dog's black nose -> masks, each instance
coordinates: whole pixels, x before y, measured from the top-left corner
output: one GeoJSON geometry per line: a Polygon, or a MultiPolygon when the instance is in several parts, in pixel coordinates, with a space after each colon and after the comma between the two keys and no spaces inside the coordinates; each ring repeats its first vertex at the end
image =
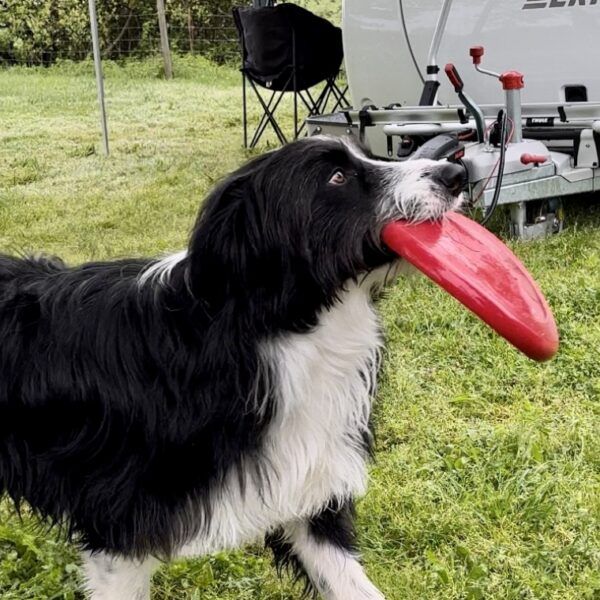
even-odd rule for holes
{"type": "Polygon", "coordinates": [[[452,195],[457,196],[461,193],[467,182],[467,173],[465,167],[456,163],[447,162],[441,165],[433,174],[433,179],[448,190],[452,195]]]}

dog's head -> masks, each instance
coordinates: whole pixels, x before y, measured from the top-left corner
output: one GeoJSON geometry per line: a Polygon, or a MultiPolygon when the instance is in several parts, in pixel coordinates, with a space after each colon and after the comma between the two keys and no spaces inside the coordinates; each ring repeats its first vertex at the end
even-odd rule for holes
{"type": "Polygon", "coordinates": [[[402,219],[417,221],[441,218],[445,212],[457,209],[461,203],[461,192],[464,182],[463,169],[451,163],[420,160],[398,163],[370,159],[358,145],[337,138],[316,137],[300,140],[251,161],[219,186],[208,199],[200,215],[190,252],[197,257],[198,277],[210,267],[211,275],[231,271],[231,285],[240,285],[239,293],[246,289],[284,287],[288,278],[301,294],[303,286],[315,285],[330,293],[349,279],[395,259],[381,244],[380,236],[383,226],[390,221],[402,219]]]}

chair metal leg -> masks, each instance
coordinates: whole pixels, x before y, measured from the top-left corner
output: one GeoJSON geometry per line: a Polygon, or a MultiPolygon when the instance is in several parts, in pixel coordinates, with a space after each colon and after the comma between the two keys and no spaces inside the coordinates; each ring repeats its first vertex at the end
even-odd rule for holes
{"type": "Polygon", "coordinates": [[[262,135],[262,134],[269,123],[269,114],[272,110],[271,107],[275,98],[275,92],[273,92],[270,97],[266,104],[266,108],[267,109],[263,108],[263,113],[255,130],[254,134],[250,143],[250,148],[254,148],[257,143],[262,135]]]}
{"type": "MultiPolygon", "coordinates": [[[[273,92],[268,104],[266,104],[253,80],[249,79],[251,85],[263,109],[263,116],[259,125],[250,144],[251,149],[255,146],[262,136],[268,124],[271,125],[281,144],[287,144],[287,139],[281,128],[275,118],[275,113],[285,93],[281,91],[274,102],[277,92],[273,92]]],[[[292,80],[292,73],[283,87],[283,89],[287,89],[292,80]]]]}
{"type": "Polygon", "coordinates": [[[331,89],[328,81],[327,81],[316,102],[315,113],[313,114],[317,115],[324,114],[325,112],[331,96],[331,89]]]}
{"type": "Polygon", "coordinates": [[[242,70],[243,101],[243,132],[244,148],[248,148],[248,133],[247,110],[247,98],[246,75],[242,70]]]}
{"type": "Polygon", "coordinates": [[[292,28],[292,72],[293,82],[294,104],[294,140],[298,139],[299,132],[298,129],[298,100],[297,96],[298,92],[297,85],[297,75],[296,52],[295,30],[296,29],[292,28]]]}
{"type": "MultiPolygon", "coordinates": [[[[308,90],[305,90],[298,92],[298,95],[308,112],[308,116],[319,115],[317,102],[314,99],[308,90]]],[[[297,128],[297,137],[299,137],[303,132],[306,126],[306,121],[305,118],[299,128],[297,128]]]]}
{"type": "Polygon", "coordinates": [[[276,93],[273,92],[267,104],[265,104],[263,99],[259,97],[259,101],[263,109],[263,114],[259,123],[256,129],[250,145],[251,148],[254,148],[264,133],[268,125],[271,125],[281,144],[286,142],[282,142],[283,134],[278,125],[274,120],[272,113],[274,108],[278,106],[281,97],[276,97],[276,93]]]}
{"type": "MultiPolygon", "coordinates": [[[[249,76],[246,81],[245,73],[243,73],[243,110],[244,144],[246,148],[253,148],[257,145],[268,126],[272,128],[280,144],[286,144],[288,140],[281,127],[274,116],[286,92],[272,92],[267,102],[262,96],[257,85],[249,76]],[[247,87],[248,81],[258,100],[263,111],[261,119],[248,145],[248,114],[247,87]]],[[[306,109],[309,116],[324,114],[333,97],[334,102],[333,113],[343,105],[348,106],[346,95],[348,89],[347,85],[342,91],[333,77],[327,79],[317,96],[313,96],[310,90],[296,90],[297,84],[296,72],[293,68],[288,80],[282,90],[291,90],[294,95],[293,99],[294,139],[298,139],[304,131],[306,126],[305,119],[299,126],[299,107],[300,101],[306,109]]]]}
{"type": "Polygon", "coordinates": [[[298,94],[302,98],[301,93],[296,91],[296,81],[295,70],[294,72],[294,89],[293,96],[294,116],[293,114],[294,122],[294,139],[298,139],[299,134],[298,125],[298,94]]]}
{"type": "Polygon", "coordinates": [[[306,93],[310,102],[309,113],[310,116],[319,114],[319,101],[322,94],[322,91],[319,95],[316,101],[310,92],[307,88],[306,93]]]}
{"type": "Polygon", "coordinates": [[[318,98],[316,102],[308,90],[303,90],[302,92],[298,92],[299,96],[308,112],[310,116],[318,114],[318,98]]]}
{"type": "Polygon", "coordinates": [[[250,148],[254,148],[263,134],[268,124],[271,124],[272,127],[277,136],[280,143],[283,144],[287,143],[287,140],[279,125],[275,119],[274,114],[283,97],[283,93],[279,93],[279,95],[276,99],[277,92],[273,92],[267,105],[253,82],[250,78],[250,82],[263,109],[263,116],[250,144],[250,148]]]}
{"type": "Polygon", "coordinates": [[[349,89],[347,84],[343,90],[338,86],[334,79],[332,79],[332,91],[336,98],[336,102],[333,108],[332,112],[336,112],[339,108],[343,108],[349,106],[350,104],[346,96],[349,89]]]}

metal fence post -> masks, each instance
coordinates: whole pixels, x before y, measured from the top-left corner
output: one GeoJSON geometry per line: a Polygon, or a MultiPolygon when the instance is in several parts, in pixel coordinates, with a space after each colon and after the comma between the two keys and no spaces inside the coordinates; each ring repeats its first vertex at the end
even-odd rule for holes
{"type": "Polygon", "coordinates": [[[100,118],[103,142],[104,155],[109,156],[109,145],[107,123],[104,94],[103,76],[100,53],[97,16],[95,0],[89,0],[89,10],[94,60],[98,100],[100,112],[100,118]]]}
{"type": "Polygon", "coordinates": [[[173,71],[171,55],[169,46],[167,25],[164,0],[156,0],[158,19],[160,35],[161,49],[163,57],[165,78],[169,79],[173,78],[173,71]]]}

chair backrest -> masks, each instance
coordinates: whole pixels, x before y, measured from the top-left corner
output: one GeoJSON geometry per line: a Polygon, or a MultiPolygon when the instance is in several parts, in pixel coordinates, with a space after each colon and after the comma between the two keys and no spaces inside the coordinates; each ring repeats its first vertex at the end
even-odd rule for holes
{"type": "Polygon", "coordinates": [[[342,35],[340,29],[326,20],[299,6],[289,3],[284,3],[271,7],[256,8],[248,7],[239,7],[234,9],[234,18],[241,40],[243,55],[243,66],[246,73],[261,85],[267,85],[273,89],[284,89],[294,68],[296,72],[296,90],[305,89],[338,73],[343,56],[342,35]]]}

